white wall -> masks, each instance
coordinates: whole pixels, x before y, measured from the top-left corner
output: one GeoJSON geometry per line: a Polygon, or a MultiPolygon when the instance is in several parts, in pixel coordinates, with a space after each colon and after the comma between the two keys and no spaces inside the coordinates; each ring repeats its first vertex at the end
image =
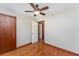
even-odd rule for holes
{"type": "Polygon", "coordinates": [[[76,13],[77,11],[76,16],[77,14],[76,19],[77,19],[76,24],[76,36],[75,34],[77,42],[78,43],[76,43],[78,48],[77,49],[78,55],[79,53],[79,5],[77,5],[78,7],[76,13]]]}
{"type": "Polygon", "coordinates": [[[69,9],[69,11],[67,8],[67,11],[53,14],[52,15],[45,18],[45,43],[46,43],[57,46],[58,47],[62,48],[66,50],[73,51],[71,52],[79,53],[79,11],[78,7],[74,6],[73,5],[73,9],[69,9]]]}
{"type": "Polygon", "coordinates": [[[41,40],[42,38],[42,24],[40,22],[39,27],[39,36],[41,40]]]}
{"type": "Polygon", "coordinates": [[[17,16],[17,47],[27,44],[32,42],[32,36],[31,38],[32,33],[30,32],[32,32],[32,28],[30,27],[32,27],[31,22],[32,24],[32,18],[30,18],[26,16],[27,17],[23,16],[17,16]]]}
{"type": "Polygon", "coordinates": [[[7,14],[9,15],[16,16],[17,20],[16,18],[16,25],[17,25],[16,29],[17,33],[16,31],[17,35],[17,39],[16,37],[17,42],[16,43],[17,45],[15,46],[20,47],[21,46],[32,42],[32,28],[31,30],[32,26],[32,20],[34,19],[25,15],[21,15],[17,13],[14,12],[14,11],[7,9],[7,8],[0,5],[0,13],[7,14]]]}

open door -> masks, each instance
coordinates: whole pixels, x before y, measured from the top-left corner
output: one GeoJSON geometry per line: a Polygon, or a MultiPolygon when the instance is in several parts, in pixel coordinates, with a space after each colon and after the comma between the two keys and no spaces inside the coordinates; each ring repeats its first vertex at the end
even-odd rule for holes
{"type": "Polygon", "coordinates": [[[32,43],[38,42],[38,22],[32,21],[32,43]]]}

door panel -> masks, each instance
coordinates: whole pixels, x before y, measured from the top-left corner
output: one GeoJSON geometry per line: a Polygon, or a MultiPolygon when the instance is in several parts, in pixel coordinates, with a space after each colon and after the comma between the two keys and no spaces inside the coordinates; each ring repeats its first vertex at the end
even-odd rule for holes
{"type": "Polygon", "coordinates": [[[38,42],[38,23],[33,21],[32,24],[32,43],[38,42]]]}
{"type": "Polygon", "coordinates": [[[2,53],[16,48],[16,18],[15,17],[2,14],[0,14],[0,53],[2,53]]]}

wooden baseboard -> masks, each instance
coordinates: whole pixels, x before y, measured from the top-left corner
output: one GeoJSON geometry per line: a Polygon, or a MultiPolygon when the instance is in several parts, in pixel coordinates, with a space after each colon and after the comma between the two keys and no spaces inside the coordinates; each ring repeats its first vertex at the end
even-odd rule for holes
{"type": "Polygon", "coordinates": [[[64,51],[67,51],[68,52],[76,55],[79,56],[79,54],[69,51],[59,47],[52,45],[46,43],[44,44],[48,45],[52,47],[56,47],[54,48],[60,49],[64,51]]]}

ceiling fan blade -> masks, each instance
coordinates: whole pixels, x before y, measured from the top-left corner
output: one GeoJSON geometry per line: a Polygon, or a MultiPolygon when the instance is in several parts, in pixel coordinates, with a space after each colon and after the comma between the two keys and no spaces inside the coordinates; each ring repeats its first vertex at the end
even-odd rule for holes
{"type": "Polygon", "coordinates": [[[41,15],[47,15],[44,13],[40,12],[41,15]]]}
{"type": "Polygon", "coordinates": [[[40,9],[40,11],[41,11],[45,10],[49,8],[50,7],[46,6],[40,9]]]}
{"type": "Polygon", "coordinates": [[[39,11],[39,6],[40,5],[36,4],[36,10],[39,11]]]}
{"type": "Polygon", "coordinates": [[[36,8],[34,4],[33,3],[29,3],[35,11],[36,11],[36,8]]]}
{"type": "Polygon", "coordinates": [[[35,12],[33,11],[23,11],[26,12],[35,12]]]}

